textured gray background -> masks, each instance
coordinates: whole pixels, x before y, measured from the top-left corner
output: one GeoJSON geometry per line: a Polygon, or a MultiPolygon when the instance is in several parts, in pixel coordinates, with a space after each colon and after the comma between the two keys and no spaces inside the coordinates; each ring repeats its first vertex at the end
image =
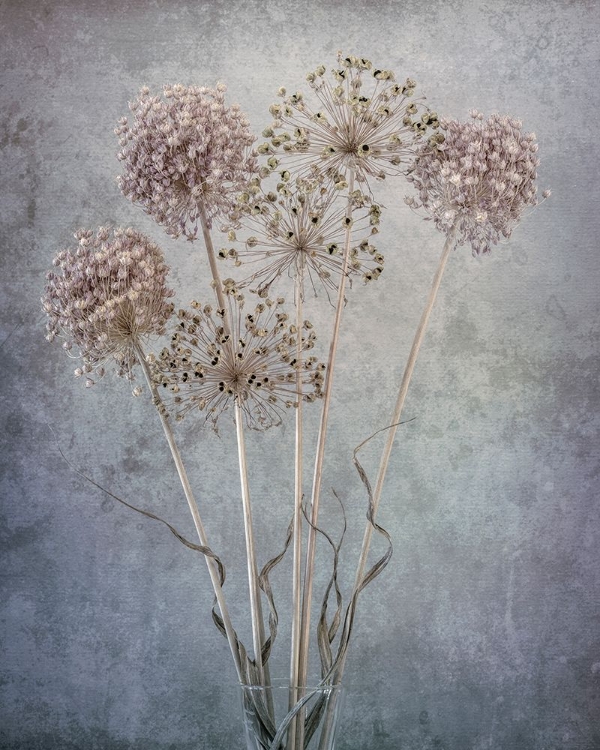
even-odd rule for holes
{"type": "MultiPolygon", "coordinates": [[[[118,194],[113,126],[142,84],[226,82],[258,132],[269,122],[267,108],[280,84],[295,90],[318,62],[331,66],[338,46],[416,79],[438,112],[464,119],[470,107],[519,115],[540,142],[540,188],[552,187],[553,197],[526,219],[509,243],[478,261],[464,249],[452,257],[406,405],[407,425],[400,430],[380,518],[395,539],[395,555],[387,571],[363,598],[348,675],[350,684],[341,750],[590,750],[600,748],[600,589],[598,483],[599,262],[598,257],[598,5],[593,2],[349,2],[239,2],[60,2],[3,0],[1,8],[1,400],[2,439],[0,745],[3,749],[228,750],[242,745],[230,654],[209,620],[211,596],[204,563],[160,526],[123,508],[75,475],[58,454],[57,441],[73,463],[120,496],[160,512],[191,536],[193,531],[156,416],[145,399],[132,399],[126,383],[110,378],[89,392],[70,376],[74,365],[44,340],[39,301],[50,260],[78,226],[134,225],[161,243],[173,268],[180,304],[209,294],[206,263],[194,247],[173,240],[118,194]]],[[[389,259],[379,284],[353,288],[344,325],[325,486],[340,491],[352,522],[345,559],[347,591],[361,530],[364,500],[349,460],[352,447],[388,420],[396,386],[441,245],[441,237],[402,203],[404,185],[390,181],[379,195],[387,206],[379,246],[389,259]]],[[[229,565],[228,593],[235,622],[247,638],[244,576],[233,430],[227,421],[220,438],[189,423],[179,432],[213,545],[229,565]]],[[[290,513],[292,430],[252,435],[250,451],[257,522],[262,523],[261,562],[278,550],[290,513]]],[[[284,621],[273,671],[286,670],[289,627],[284,621]]],[[[285,613],[289,567],[284,564],[274,578],[285,613]]],[[[311,314],[326,340],[327,306],[319,299],[311,314]]],[[[329,501],[323,517],[333,530],[340,527],[336,509],[329,501]]],[[[364,458],[372,472],[377,445],[364,458]]]]}

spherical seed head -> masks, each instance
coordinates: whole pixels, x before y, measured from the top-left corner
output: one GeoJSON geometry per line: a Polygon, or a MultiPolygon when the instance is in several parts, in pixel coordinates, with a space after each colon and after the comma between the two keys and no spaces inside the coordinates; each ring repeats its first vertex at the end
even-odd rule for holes
{"type": "Polygon", "coordinates": [[[453,227],[459,244],[470,243],[474,254],[486,253],[503,237],[508,239],[527,207],[537,205],[536,170],[539,164],[535,134],[522,134],[520,121],[510,117],[493,114],[486,121],[477,110],[471,110],[471,121],[441,120],[439,133],[419,150],[408,177],[418,193],[418,199],[409,196],[405,201],[413,208],[424,208],[432,217],[438,229],[447,235],[453,227]]]}
{"type": "Polygon", "coordinates": [[[372,243],[373,236],[377,233],[381,209],[369,196],[356,189],[351,197],[353,211],[351,224],[347,226],[348,200],[332,181],[319,177],[290,179],[283,170],[276,192],[265,192],[259,184],[240,200],[233,215],[235,220],[228,232],[229,247],[220,249],[219,257],[233,259],[237,265],[246,264],[260,266],[255,272],[240,284],[255,284],[257,293],[262,297],[269,295],[272,286],[285,272],[292,277],[298,275],[316,291],[322,284],[326,291],[337,288],[344,269],[343,258],[347,231],[350,232],[350,251],[345,273],[349,275],[359,275],[366,281],[377,279],[383,270],[384,257],[372,243]]]}
{"type": "Polygon", "coordinates": [[[258,147],[259,154],[281,154],[281,161],[302,172],[316,167],[325,174],[345,174],[352,167],[359,182],[366,182],[402,172],[409,158],[430,128],[434,130],[439,126],[436,114],[427,110],[420,101],[414,101],[415,82],[410,79],[398,84],[392,71],[377,68],[368,59],[338,54],[338,66],[327,75],[323,65],[308,74],[307,79],[317,101],[312,103],[299,92],[284,98],[283,103],[271,105],[270,111],[274,118],[273,126],[262,134],[270,139],[258,147]]]}
{"type": "Polygon", "coordinates": [[[236,401],[242,409],[246,423],[250,428],[264,429],[280,423],[283,410],[297,405],[299,398],[311,401],[320,396],[323,378],[323,369],[312,356],[303,357],[302,365],[297,360],[298,336],[302,353],[312,348],[315,338],[311,324],[306,321],[303,331],[297,331],[282,308],[283,300],[265,299],[248,312],[244,312],[244,299],[233,283],[225,285],[228,296],[228,309],[213,311],[209,305],[203,308],[196,302],[192,302],[192,310],[179,310],[179,326],[172,337],[171,349],[164,348],[155,364],[154,379],[174,394],[173,410],[179,419],[193,409],[203,411],[216,429],[219,419],[236,401]]]}
{"type": "MultiPolygon", "coordinates": [[[[175,294],[166,287],[166,277],[169,270],[163,259],[162,251],[147,237],[132,229],[111,229],[101,227],[96,232],[81,230],[76,233],[77,248],[59,251],[53,263],[62,273],[50,272],[47,276],[46,292],[42,300],[43,309],[48,314],[47,337],[49,341],[58,336],[65,339],[63,346],[71,356],[79,356],[84,363],[74,371],[76,376],[94,374],[99,377],[103,376],[106,364],[116,364],[118,375],[133,379],[132,369],[137,360],[136,346],[147,337],[164,334],[167,322],[173,311],[173,304],[167,300],[175,294]]],[[[89,376],[85,385],[93,385],[93,379],[89,376]]]]}
{"type": "Polygon", "coordinates": [[[195,239],[203,205],[209,224],[216,215],[228,215],[235,196],[256,172],[257,166],[252,144],[255,140],[249,129],[249,123],[237,105],[225,106],[225,86],[219,83],[216,88],[177,85],[164,87],[163,97],[151,95],[147,87],[141,90],[139,97],[129,105],[134,114],[132,124],[122,117],[115,131],[120,140],[119,160],[123,162],[123,174],[117,178],[123,195],[139,205],[173,236],[185,235],[189,239],[195,239]]]}

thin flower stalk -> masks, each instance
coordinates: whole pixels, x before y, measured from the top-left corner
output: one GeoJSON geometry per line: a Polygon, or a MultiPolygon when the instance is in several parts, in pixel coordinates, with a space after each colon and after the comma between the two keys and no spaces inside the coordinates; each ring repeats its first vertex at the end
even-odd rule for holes
{"type": "MultiPolygon", "coordinates": [[[[308,665],[311,606],[316,548],[316,539],[326,437],[331,400],[334,369],[345,296],[345,286],[351,241],[350,226],[347,227],[344,251],[344,264],[339,285],[337,302],[323,393],[323,400],[316,452],[310,510],[310,525],[308,533],[303,591],[301,629],[299,679],[298,683],[300,687],[306,686],[308,665]]],[[[352,210],[351,196],[354,189],[354,170],[350,167],[348,176],[349,194],[347,216],[349,224],[351,224],[352,210]]],[[[302,721],[298,730],[302,732],[302,721]]]]}
{"type": "MultiPolygon", "coordinates": [[[[299,675],[300,638],[302,602],[301,594],[302,574],[302,530],[303,514],[302,510],[303,498],[303,407],[301,397],[296,410],[295,431],[295,481],[294,506],[293,551],[291,651],[290,660],[290,687],[289,710],[295,705],[299,697],[297,688],[299,675]]],[[[295,280],[296,324],[296,330],[301,331],[303,323],[304,266],[301,262],[295,280]]],[[[296,382],[297,392],[302,393],[303,385],[300,373],[303,354],[301,335],[297,337],[296,356],[298,368],[296,382]]],[[[290,745],[289,750],[295,750],[297,720],[295,716],[290,725],[289,739],[290,745]]]]}
{"type": "MultiPolygon", "coordinates": [[[[455,229],[451,228],[446,239],[432,283],[428,298],[415,334],[405,369],[402,378],[395,406],[387,432],[387,436],[381,459],[373,496],[373,521],[378,509],[395,437],[400,421],[407,393],[420,349],[436,299],[450,253],[456,245],[456,234],[455,229]]],[[[355,577],[353,594],[358,590],[364,577],[373,531],[372,523],[367,523],[365,529],[361,551],[355,577]]],[[[347,654],[346,650],[336,671],[336,681],[342,679],[347,654]]]]}
{"type": "Polygon", "coordinates": [[[244,437],[243,424],[243,416],[240,405],[236,399],[235,406],[235,417],[242,502],[244,517],[244,525],[247,559],[248,580],[249,586],[253,644],[257,676],[260,684],[266,684],[264,681],[266,676],[262,661],[262,646],[265,640],[264,628],[259,583],[259,573],[256,560],[255,545],[247,466],[247,460],[244,437]]]}
{"type": "MultiPolygon", "coordinates": [[[[136,344],[135,349],[148,387],[158,412],[166,439],[181,483],[186,497],[200,543],[205,547],[209,547],[209,545],[198,507],[177,445],[167,415],[166,410],[159,395],[145,354],[140,345],[136,344]]],[[[236,645],[237,639],[229,614],[215,561],[211,557],[205,556],[206,563],[223,622],[227,639],[231,650],[238,679],[244,682],[240,659],[240,655],[236,645]]]]}
{"type": "MultiPolygon", "coordinates": [[[[204,204],[200,202],[199,207],[199,213],[202,232],[209,263],[211,273],[213,280],[212,285],[214,289],[218,304],[220,309],[224,310],[226,306],[222,280],[220,278],[214,245],[212,239],[209,222],[204,204]]],[[[226,331],[228,332],[226,320],[225,322],[226,331]]]]}
{"type": "MultiPolygon", "coordinates": [[[[420,349],[451,250],[456,246],[455,230],[452,226],[447,237],[432,283],[431,289],[416,332],[402,378],[394,410],[392,416],[380,462],[373,498],[373,509],[372,520],[374,521],[378,509],[395,437],[400,421],[409,386],[420,349]]],[[[365,573],[374,525],[369,521],[366,525],[352,592],[352,596],[357,598],[365,573]]],[[[334,703],[328,709],[321,737],[321,747],[326,747],[333,720],[334,703]]],[[[335,683],[341,683],[343,676],[348,652],[347,648],[343,651],[335,672],[335,683]]]]}

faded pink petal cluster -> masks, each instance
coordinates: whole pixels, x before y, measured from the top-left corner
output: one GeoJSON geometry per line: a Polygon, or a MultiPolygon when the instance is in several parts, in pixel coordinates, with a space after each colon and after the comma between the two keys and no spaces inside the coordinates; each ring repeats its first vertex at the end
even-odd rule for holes
{"type": "Polygon", "coordinates": [[[224,100],[225,85],[219,83],[215,89],[203,87],[187,87],[179,84],[164,87],[164,98],[151,95],[147,86],[142,89],[138,98],[129,105],[135,117],[130,126],[126,118],[121,118],[115,132],[119,136],[121,149],[117,155],[125,170],[117,181],[125,197],[138,204],[173,236],[184,235],[190,239],[197,237],[199,221],[205,211],[208,227],[216,215],[228,215],[236,194],[243,190],[257,170],[255,155],[251,148],[254,138],[249,129],[249,123],[237,104],[227,107],[224,100]]]}
{"type": "Polygon", "coordinates": [[[459,244],[470,243],[474,254],[486,253],[503,237],[508,238],[527,207],[537,205],[536,170],[539,164],[535,134],[522,132],[522,121],[493,113],[486,121],[478,111],[471,111],[471,120],[466,122],[444,119],[440,120],[440,130],[445,137],[442,143],[430,143],[419,150],[408,178],[418,192],[419,198],[408,197],[405,202],[413,208],[424,208],[432,217],[438,229],[445,234],[454,231],[459,244]]]}
{"type": "Polygon", "coordinates": [[[163,334],[168,320],[173,312],[173,304],[167,300],[175,294],[165,286],[169,268],[164,262],[161,249],[148,238],[132,229],[112,229],[100,227],[95,234],[89,230],[79,230],[75,236],[79,243],[76,249],[59,251],[52,264],[60,269],[60,273],[52,271],[47,274],[46,292],[41,303],[49,319],[47,325],[47,338],[50,342],[57,336],[64,336],[63,348],[73,356],[81,357],[84,363],[74,371],[76,376],[86,375],[86,386],[93,386],[92,373],[102,377],[105,364],[116,362],[119,375],[132,379],[132,368],[137,359],[136,348],[144,337],[163,334]]]}

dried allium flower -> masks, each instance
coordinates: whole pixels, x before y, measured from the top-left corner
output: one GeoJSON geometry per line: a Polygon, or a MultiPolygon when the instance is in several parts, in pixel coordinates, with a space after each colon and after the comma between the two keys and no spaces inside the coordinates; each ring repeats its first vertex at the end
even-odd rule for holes
{"type": "Polygon", "coordinates": [[[86,386],[93,386],[92,374],[103,377],[106,363],[116,362],[119,375],[133,380],[132,369],[137,360],[136,347],[148,336],[164,334],[166,323],[173,312],[173,304],[167,301],[174,293],[166,287],[166,277],[169,271],[159,247],[147,237],[131,229],[101,227],[95,232],[80,229],[75,235],[79,246],[74,250],[61,250],[52,263],[63,273],[48,272],[46,292],[41,301],[49,320],[47,324],[47,338],[50,342],[57,336],[65,337],[63,348],[72,356],[82,357],[83,364],[74,371],[76,376],[86,375],[86,386]]]}
{"type": "Polygon", "coordinates": [[[233,258],[237,265],[248,262],[258,262],[262,266],[245,283],[258,282],[257,293],[262,297],[267,296],[272,285],[285,271],[292,276],[307,276],[315,290],[318,281],[330,288],[337,289],[337,279],[343,270],[343,258],[346,230],[351,227],[351,245],[348,273],[361,273],[365,281],[378,278],[383,269],[384,258],[369,241],[369,237],[377,233],[381,208],[357,189],[351,196],[353,210],[352,220],[347,219],[347,199],[341,197],[338,188],[331,181],[325,182],[321,179],[301,179],[291,180],[289,172],[283,170],[276,192],[265,193],[257,180],[251,185],[249,191],[242,195],[235,213],[235,228],[228,230],[229,242],[237,243],[236,229],[240,228],[249,234],[238,251],[235,246],[220,249],[220,258],[233,258]]]}
{"type": "Polygon", "coordinates": [[[121,118],[115,132],[120,138],[119,160],[123,161],[124,173],[117,180],[125,197],[137,203],[173,236],[183,234],[189,239],[195,239],[203,205],[209,224],[214,216],[228,214],[235,195],[244,188],[257,169],[255,155],[250,148],[255,139],[249,129],[248,121],[237,104],[226,107],[224,99],[225,86],[219,83],[215,89],[203,87],[186,87],[178,85],[164,87],[164,99],[152,95],[146,86],[130,107],[135,114],[133,123],[129,126],[126,118],[121,118]]]}
{"type": "MultiPolygon", "coordinates": [[[[534,133],[522,134],[522,121],[493,113],[486,121],[481,113],[471,110],[472,121],[464,122],[442,119],[439,126],[445,137],[442,143],[431,143],[420,150],[408,177],[418,192],[420,198],[406,197],[406,203],[413,208],[423,207],[432,217],[438,229],[447,235],[453,227],[459,244],[470,243],[474,254],[486,253],[503,237],[508,238],[526,208],[537,204],[535,179],[539,159],[535,156],[538,149],[534,133]]],[[[550,191],[544,191],[543,198],[547,197],[550,191]]]]}
{"type": "Polygon", "coordinates": [[[271,105],[270,111],[274,118],[273,125],[261,134],[269,140],[258,146],[258,152],[264,154],[274,153],[281,148],[286,162],[303,173],[307,168],[316,166],[324,173],[345,175],[348,168],[355,168],[357,180],[361,182],[400,173],[408,157],[429,127],[438,128],[437,115],[411,99],[417,83],[408,78],[404,84],[397,84],[391,71],[375,68],[369,60],[352,56],[344,57],[338,52],[338,68],[331,71],[333,81],[329,81],[325,75],[326,69],[321,65],[306,77],[318,100],[317,107],[312,107],[300,92],[287,96],[284,88],[279,91],[284,103],[271,105]]]}
{"type": "MultiPolygon", "coordinates": [[[[165,348],[153,363],[155,379],[173,391],[177,418],[181,419],[190,410],[195,408],[204,411],[215,427],[220,416],[236,401],[244,413],[247,426],[254,428],[266,428],[280,423],[283,407],[296,406],[298,402],[297,373],[299,366],[296,361],[297,337],[302,336],[302,349],[312,349],[315,337],[310,321],[304,321],[304,331],[298,331],[281,308],[283,301],[266,299],[257,305],[252,312],[243,313],[244,299],[231,282],[226,287],[228,295],[228,310],[215,310],[192,301],[192,311],[180,310],[178,331],[172,336],[171,349],[165,348]]],[[[302,382],[309,390],[303,393],[304,400],[312,401],[321,395],[324,366],[317,363],[316,357],[309,356],[302,364],[302,382]]]]}

